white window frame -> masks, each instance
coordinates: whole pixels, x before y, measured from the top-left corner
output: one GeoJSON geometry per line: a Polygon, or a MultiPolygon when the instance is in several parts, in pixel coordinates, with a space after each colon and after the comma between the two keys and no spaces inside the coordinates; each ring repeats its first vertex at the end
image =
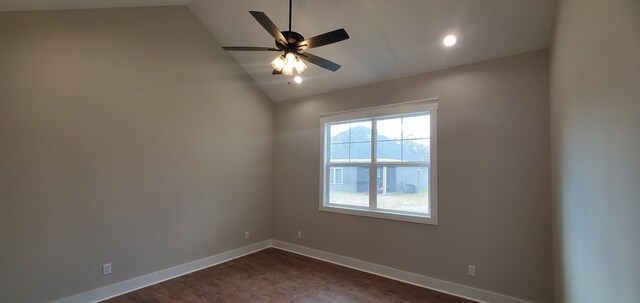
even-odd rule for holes
{"type": "MultiPolygon", "coordinates": [[[[347,111],[324,114],[320,115],[321,144],[320,171],[320,197],[319,210],[329,212],[378,218],[434,225],[438,225],[437,172],[437,121],[438,99],[436,98],[367,108],[347,111]],[[328,144],[330,137],[327,129],[329,124],[337,122],[379,118],[408,114],[418,114],[427,112],[430,116],[430,161],[428,166],[429,172],[429,213],[423,213],[405,212],[380,209],[376,207],[377,193],[376,174],[377,166],[383,164],[376,161],[376,139],[375,123],[372,123],[372,148],[371,161],[366,163],[340,163],[340,165],[351,166],[358,166],[369,165],[369,207],[351,206],[339,204],[332,204],[328,203],[330,181],[328,182],[330,166],[328,159],[330,144],[328,144]]],[[[389,165],[414,165],[417,163],[407,162],[395,162],[389,165]]],[[[421,166],[425,162],[419,162],[421,166]]]]}

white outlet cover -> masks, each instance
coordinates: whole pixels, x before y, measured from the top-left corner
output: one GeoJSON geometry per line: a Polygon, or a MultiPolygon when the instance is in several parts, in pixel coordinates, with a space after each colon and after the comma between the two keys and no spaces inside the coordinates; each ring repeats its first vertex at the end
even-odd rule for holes
{"type": "Polygon", "coordinates": [[[473,265],[468,265],[468,275],[470,276],[474,276],[475,278],[476,272],[476,267],[473,265]]]}
{"type": "Polygon", "coordinates": [[[107,275],[111,274],[112,269],[111,267],[111,263],[105,263],[107,264],[103,264],[102,269],[102,273],[103,275],[107,275]]]}
{"type": "Polygon", "coordinates": [[[244,235],[245,239],[249,239],[250,238],[250,234],[247,230],[244,235]]]}

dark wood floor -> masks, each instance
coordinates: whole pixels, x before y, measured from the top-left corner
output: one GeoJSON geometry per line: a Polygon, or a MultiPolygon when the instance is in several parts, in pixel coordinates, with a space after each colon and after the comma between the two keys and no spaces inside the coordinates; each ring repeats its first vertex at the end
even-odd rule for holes
{"type": "Polygon", "coordinates": [[[334,302],[338,303],[361,302],[414,302],[437,303],[473,303],[471,301],[336,265],[273,248],[269,248],[228,262],[179,277],[105,301],[111,303],[154,302],[306,302],[334,302]]]}

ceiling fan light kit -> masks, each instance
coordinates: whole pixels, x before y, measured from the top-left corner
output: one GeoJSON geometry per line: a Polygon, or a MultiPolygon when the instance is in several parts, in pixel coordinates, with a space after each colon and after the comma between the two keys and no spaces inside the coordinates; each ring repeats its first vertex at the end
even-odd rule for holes
{"type": "Polygon", "coordinates": [[[269,47],[231,47],[223,46],[222,48],[228,51],[269,51],[284,52],[271,62],[273,69],[273,74],[281,74],[289,76],[296,74],[300,74],[306,70],[307,66],[303,60],[316,65],[333,72],[337,71],[341,66],[331,61],[304,51],[308,49],[326,45],[349,39],[349,36],[344,29],[340,29],[329,32],[307,39],[300,34],[291,30],[292,0],[289,0],[289,31],[280,31],[276,25],[267,17],[265,13],[256,11],[249,12],[275,40],[275,48],[269,47]]]}
{"type": "Polygon", "coordinates": [[[285,75],[293,75],[294,71],[299,74],[303,72],[307,68],[306,64],[291,52],[287,52],[285,56],[280,55],[275,59],[271,62],[271,65],[275,71],[280,72],[285,75]]]}

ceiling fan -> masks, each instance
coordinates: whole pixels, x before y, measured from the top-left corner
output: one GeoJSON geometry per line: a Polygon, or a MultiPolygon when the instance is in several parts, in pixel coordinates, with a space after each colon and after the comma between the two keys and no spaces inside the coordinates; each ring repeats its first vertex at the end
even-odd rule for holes
{"type": "Polygon", "coordinates": [[[300,34],[291,30],[292,6],[292,0],[289,0],[289,31],[280,31],[276,25],[270,20],[265,13],[257,11],[250,11],[250,13],[275,40],[275,48],[271,47],[248,47],[222,46],[223,49],[229,51],[266,51],[283,52],[283,55],[278,56],[271,64],[273,68],[273,74],[293,75],[296,71],[299,75],[307,68],[303,60],[334,72],[338,70],[341,66],[331,61],[307,52],[307,49],[318,47],[338,42],[349,38],[347,32],[342,28],[307,39],[300,34]]]}

